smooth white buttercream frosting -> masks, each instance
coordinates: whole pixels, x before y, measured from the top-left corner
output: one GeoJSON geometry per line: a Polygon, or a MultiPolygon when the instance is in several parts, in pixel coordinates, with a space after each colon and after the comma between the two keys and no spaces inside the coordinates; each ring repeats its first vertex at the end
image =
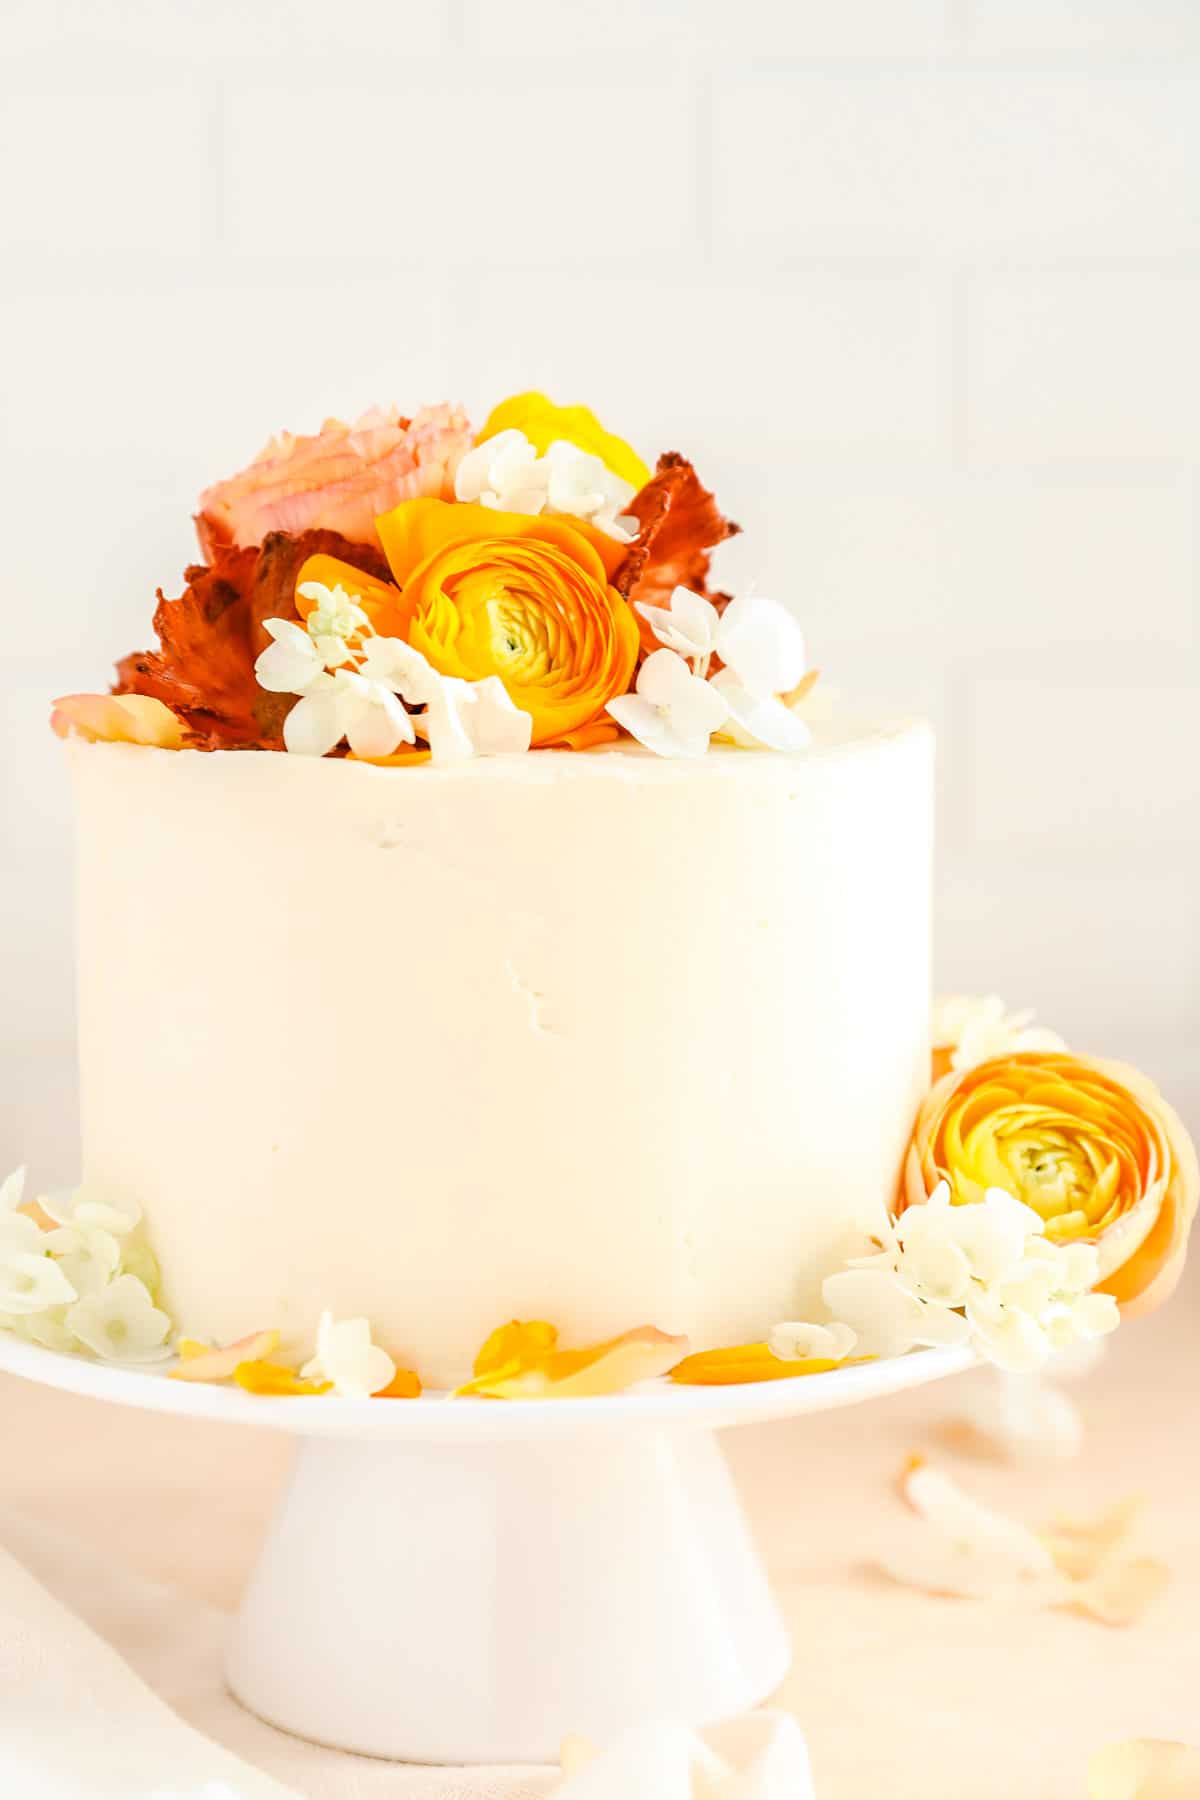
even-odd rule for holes
{"type": "Polygon", "coordinates": [[[665,762],[637,749],[535,754],[402,769],[256,753],[175,753],[125,745],[69,744],[79,815],[79,998],[85,1180],[140,1202],[164,1273],[164,1300],[185,1332],[223,1341],[276,1325],[293,1354],[310,1354],[320,1312],[369,1318],[377,1341],[435,1386],[462,1378],[486,1333],[511,1316],[548,1318],[579,1343],[649,1322],[703,1346],[762,1338],[776,1320],[819,1316],[820,1282],[882,1219],[928,1070],[932,735],[924,725],[824,728],[804,755],[714,749],[699,762],[665,762]]]}

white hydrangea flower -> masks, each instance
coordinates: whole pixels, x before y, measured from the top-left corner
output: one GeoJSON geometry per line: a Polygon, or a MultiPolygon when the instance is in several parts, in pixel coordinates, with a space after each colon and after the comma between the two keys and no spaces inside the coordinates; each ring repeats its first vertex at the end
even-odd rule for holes
{"type": "Polygon", "coordinates": [[[963,1314],[945,1305],[921,1299],[888,1267],[855,1267],[836,1272],[822,1283],[822,1297],[832,1317],[853,1329],[862,1354],[883,1357],[902,1355],[916,1347],[951,1347],[966,1343],[971,1330],[963,1314]]]}
{"type": "Polygon", "coordinates": [[[413,720],[389,685],[341,667],[331,673],[322,672],[318,680],[307,687],[284,721],[283,733],[286,749],[295,754],[323,757],[345,739],[356,756],[383,757],[393,754],[401,743],[415,743],[413,720]]]}
{"type": "Polygon", "coordinates": [[[768,1348],[777,1359],[787,1361],[814,1359],[843,1361],[857,1345],[857,1334],[850,1326],[838,1320],[826,1325],[803,1322],[783,1322],[773,1327],[768,1336],[768,1348]]]}
{"type": "Polygon", "coordinates": [[[943,997],[935,1003],[932,1024],[932,1041],[935,1048],[951,1050],[950,1067],[957,1072],[962,1072],[994,1057],[1029,1051],[1058,1052],[1066,1049],[1065,1041],[1056,1033],[1032,1023],[1035,1014],[1030,1010],[1010,1012],[1000,995],[985,996],[953,995],[943,997]]]}
{"type": "Polygon", "coordinates": [[[8,1176],[0,1187],[0,1314],[10,1318],[23,1318],[74,1300],[76,1291],[67,1275],[48,1253],[47,1236],[32,1219],[18,1210],[23,1202],[26,1170],[22,1167],[8,1176]]]}
{"type": "Polygon", "coordinates": [[[802,631],[791,613],[781,604],[761,596],[746,595],[733,600],[720,615],[712,602],[683,587],[676,587],[668,609],[635,601],[635,609],[646,619],[661,644],[689,660],[697,677],[707,677],[710,662],[718,655],[725,666],[708,683],[726,703],[727,715],[721,734],[741,744],[795,752],[811,742],[811,729],[780,697],[796,687],[805,671],[805,645],[802,631]]]}
{"type": "Polygon", "coordinates": [[[119,1270],[122,1258],[121,1244],[114,1234],[101,1227],[58,1226],[43,1237],[45,1245],[79,1298],[97,1293],[107,1286],[119,1270]]]}
{"type": "Polygon", "coordinates": [[[546,502],[547,488],[546,471],[540,464],[535,448],[520,429],[511,428],[498,433],[472,449],[459,462],[455,475],[455,498],[460,501],[478,503],[494,509],[531,515],[540,514],[546,502]]]}
{"type": "Polygon", "coordinates": [[[142,1217],[140,1205],[131,1198],[124,1196],[116,1203],[87,1187],[81,1187],[74,1190],[52,1192],[39,1198],[39,1206],[57,1225],[82,1230],[102,1230],[118,1237],[126,1236],[136,1228],[142,1217]]]}
{"type": "Polygon", "coordinates": [[[851,1325],[870,1354],[895,1355],[919,1345],[971,1342],[984,1358],[1015,1374],[1034,1370],[1060,1349],[1114,1330],[1120,1318],[1114,1299],[1092,1291],[1101,1274],[1096,1248],[1083,1242],[1060,1246],[1045,1237],[1042,1217],[1001,1188],[988,1188],[980,1202],[954,1206],[948,1182],[942,1181],[924,1205],[908,1208],[882,1235],[882,1251],[853,1261],[823,1283],[823,1298],[833,1317],[851,1325]]]}
{"type": "Polygon", "coordinates": [[[325,666],[330,668],[342,665],[351,660],[354,653],[350,640],[357,638],[370,627],[367,613],[339,584],[331,588],[322,583],[311,581],[299,585],[297,594],[316,603],[304,622],[305,628],[325,666]]]}
{"type": "Polygon", "coordinates": [[[543,460],[547,477],[546,509],[549,513],[581,518],[619,542],[631,543],[637,533],[637,520],[627,515],[627,509],[636,494],[633,486],[614,474],[600,457],[586,452],[568,441],[556,440],[549,447],[543,460]]]}
{"type": "MultiPolygon", "coordinates": [[[[986,1284],[1003,1279],[1021,1264],[1030,1239],[1044,1232],[1044,1224],[1039,1214],[1000,1188],[987,1189],[982,1203],[954,1206],[948,1181],[941,1181],[924,1206],[910,1207],[903,1213],[893,1229],[902,1252],[901,1263],[912,1277],[919,1281],[921,1268],[948,1247],[959,1253],[968,1279],[986,1284]]],[[[962,1304],[966,1296],[965,1288],[960,1299],[949,1304],[962,1304]]]]}
{"type": "Polygon", "coordinates": [[[421,652],[403,640],[389,637],[371,637],[363,644],[359,669],[365,678],[388,688],[411,706],[424,706],[435,696],[443,680],[421,652]]]}
{"type": "Polygon", "coordinates": [[[783,605],[764,597],[745,595],[732,601],[721,616],[717,634],[717,651],[726,666],[713,679],[713,685],[727,702],[732,719],[725,731],[738,742],[784,751],[797,751],[811,743],[811,728],[778,697],[796,687],[805,671],[805,641],[799,624],[783,605]]]}
{"type": "Polygon", "coordinates": [[[706,665],[716,652],[720,616],[715,606],[704,597],[683,586],[676,586],[672,591],[669,608],[661,608],[645,602],[634,602],[635,609],[650,625],[656,637],[661,644],[694,662],[706,665]]]}
{"type": "Polygon", "coordinates": [[[168,1315],[156,1307],[146,1285],[133,1274],[119,1274],[107,1287],[75,1302],[66,1314],[65,1325],[75,1338],[98,1357],[107,1361],[134,1363],[154,1361],[168,1354],[167,1341],[172,1329],[168,1315]]]}
{"type": "Polygon", "coordinates": [[[1119,1325],[1119,1310],[1112,1296],[1091,1291],[1100,1276],[1098,1253],[1092,1245],[1080,1243],[1059,1246],[1042,1236],[1029,1241],[1023,1260],[999,1279],[973,1293],[966,1305],[974,1339],[990,1361],[1015,1374],[1040,1368],[1052,1353],[1108,1334],[1119,1325]]]}
{"type": "Polygon", "coordinates": [[[607,704],[606,711],[643,746],[667,757],[699,757],[707,750],[711,734],[728,719],[728,703],[716,691],[714,685],[694,675],[681,655],[665,647],[647,656],[638,673],[635,693],[616,697],[607,704]]]}
{"type": "Polygon", "coordinates": [[[637,520],[626,520],[625,511],[634,495],[635,489],[612,472],[602,460],[567,440],[555,440],[542,458],[522,431],[511,427],[477,445],[461,459],[455,474],[455,495],[459,501],[473,501],[490,508],[529,515],[554,514],[584,519],[618,542],[629,543],[636,534],[637,520]]]}
{"type": "Polygon", "coordinates": [[[305,628],[295,622],[277,618],[263,620],[264,628],[273,641],[255,660],[255,677],[258,685],[268,692],[304,695],[325,678],[325,659],[305,628]]]}
{"type": "Polygon", "coordinates": [[[424,710],[414,720],[417,733],[428,742],[434,762],[443,764],[464,761],[476,755],[524,753],[530,748],[533,722],[532,715],[515,705],[499,677],[494,676],[472,683],[448,677],[439,680],[424,710]]]}
{"type": "Polygon", "coordinates": [[[329,1312],[323,1312],[319,1323],[316,1354],[301,1370],[302,1379],[332,1383],[336,1394],[350,1398],[366,1398],[388,1386],[395,1375],[395,1364],[385,1351],[372,1344],[369,1323],[364,1317],[336,1322],[329,1312]]]}
{"type": "Polygon", "coordinates": [[[69,1304],[59,1304],[19,1319],[0,1315],[0,1324],[14,1330],[22,1337],[42,1347],[60,1353],[70,1353],[77,1349],[77,1342],[66,1324],[66,1316],[70,1309],[69,1304]]]}

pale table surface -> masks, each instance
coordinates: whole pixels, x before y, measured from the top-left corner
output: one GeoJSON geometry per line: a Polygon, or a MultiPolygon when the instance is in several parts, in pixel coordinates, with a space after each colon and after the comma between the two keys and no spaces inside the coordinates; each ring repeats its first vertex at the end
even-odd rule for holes
{"type": "MultiPolygon", "coordinates": [[[[967,1459],[939,1446],[939,1433],[974,1374],[843,1412],[732,1431],[724,1439],[794,1633],[797,1660],[777,1702],[795,1711],[808,1735],[820,1800],[1082,1800],[1089,1752],[1125,1736],[1200,1739],[1200,1428],[1200,1269],[1189,1284],[1162,1314],[1123,1327],[1104,1366],[1076,1390],[1089,1426],[1084,1453],[1069,1465],[1034,1471],[967,1459]],[[996,1603],[939,1600],[896,1588],[864,1566],[870,1551],[904,1524],[891,1482],[905,1454],[916,1448],[938,1456],[982,1497],[1035,1524],[1060,1511],[1092,1512],[1135,1490],[1148,1495],[1145,1544],[1173,1565],[1173,1585],[1141,1625],[1119,1632],[1064,1612],[1018,1612],[996,1603]]],[[[39,1517],[135,1568],[222,1607],[234,1607],[291,1450],[282,1435],[177,1420],[87,1401],[0,1377],[3,1456],[0,1505],[39,1517]]]]}

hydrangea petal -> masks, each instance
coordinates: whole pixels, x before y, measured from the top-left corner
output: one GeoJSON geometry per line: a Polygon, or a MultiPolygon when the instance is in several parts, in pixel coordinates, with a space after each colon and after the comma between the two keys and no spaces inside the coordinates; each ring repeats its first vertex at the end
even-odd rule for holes
{"type": "Polygon", "coordinates": [[[856,1346],[858,1336],[850,1326],[839,1321],[834,1321],[827,1325],[798,1322],[786,1322],[776,1325],[768,1335],[768,1345],[773,1355],[784,1361],[802,1361],[812,1358],[825,1358],[835,1362],[844,1360],[856,1346]]]}
{"type": "Polygon", "coordinates": [[[763,596],[743,595],[732,600],[720,617],[716,646],[719,656],[750,695],[763,699],[779,695],[797,686],[805,671],[805,645],[803,633],[795,617],[781,604],[763,596]]]}
{"type": "Polygon", "coordinates": [[[1034,1531],[969,1497],[956,1482],[918,1457],[908,1465],[901,1477],[901,1492],[909,1506],[947,1541],[971,1552],[1003,1560],[1017,1575],[1044,1576],[1055,1573],[1056,1566],[1050,1552],[1034,1531]]]}
{"type": "Polygon", "coordinates": [[[343,694],[332,678],[322,673],[321,680],[310,689],[289,712],[283,726],[284,742],[289,753],[319,757],[324,757],[341,742],[345,731],[343,694]]]}
{"type": "Polygon", "coordinates": [[[724,698],[732,723],[726,727],[726,734],[748,747],[758,746],[793,754],[805,748],[812,742],[812,732],[807,723],[776,698],[755,695],[742,682],[734,670],[726,668],[713,677],[711,685],[724,698]]]}
{"type": "Polygon", "coordinates": [[[687,657],[701,660],[715,654],[720,616],[711,601],[683,586],[677,586],[672,592],[669,607],[664,608],[644,602],[634,602],[634,609],[647,621],[660,644],[687,657]]]}

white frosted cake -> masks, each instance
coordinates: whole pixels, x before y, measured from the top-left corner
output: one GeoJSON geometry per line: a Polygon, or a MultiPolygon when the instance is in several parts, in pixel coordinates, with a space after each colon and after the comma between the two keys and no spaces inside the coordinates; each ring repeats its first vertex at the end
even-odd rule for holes
{"type": "Polygon", "coordinates": [[[311,1344],[320,1313],[367,1314],[382,1345],[437,1386],[465,1379],[483,1338],[504,1317],[550,1318],[576,1343],[609,1337],[644,1319],[703,1346],[760,1337],[773,1320],[814,1314],[822,1279],[882,1225],[928,1070],[932,736],[919,724],[830,733],[802,757],[715,749],[699,761],[663,760],[637,748],[476,760],[453,768],[376,769],[342,761],[72,744],[80,827],[80,1038],[85,1183],[141,1202],[164,1274],[163,1303],[185,1333],[237,1339],[269,1320],[297,1353],[311,1344]]]}
{"type": "Polygon", "coordinates": [[[605,1395],[645,1378],[709,1384],[781,1379],[924,1346],[967,1345],[1016,1370],[1165,1297],[1178,1277],[1200,1182],[1189,1138],[1157,1091],[1131,1069],[1077,1054],[994,998],[929,1008],[932,736],[923,724],[842,721],[820,690],[792,607],[710,586],[712,551],[735,530],[681,454],[647,465],[588,411],[524,393],[500,404],[477,433],[454,406],[328,422],[315,437],[282,437],[199,501],[200,561],[153,614],[158,647],[123,657],[112,690],[56,702],[78,804],[83,1183],[71,1194],[26,1199],[19,1174],[0,1186],[0,1324],[48,1349],[134,1362],[170,1358],[178,1380],[231,1380],[258,1396],[415,1399],[427,1386],[490,1399],[605,1395]]]}

